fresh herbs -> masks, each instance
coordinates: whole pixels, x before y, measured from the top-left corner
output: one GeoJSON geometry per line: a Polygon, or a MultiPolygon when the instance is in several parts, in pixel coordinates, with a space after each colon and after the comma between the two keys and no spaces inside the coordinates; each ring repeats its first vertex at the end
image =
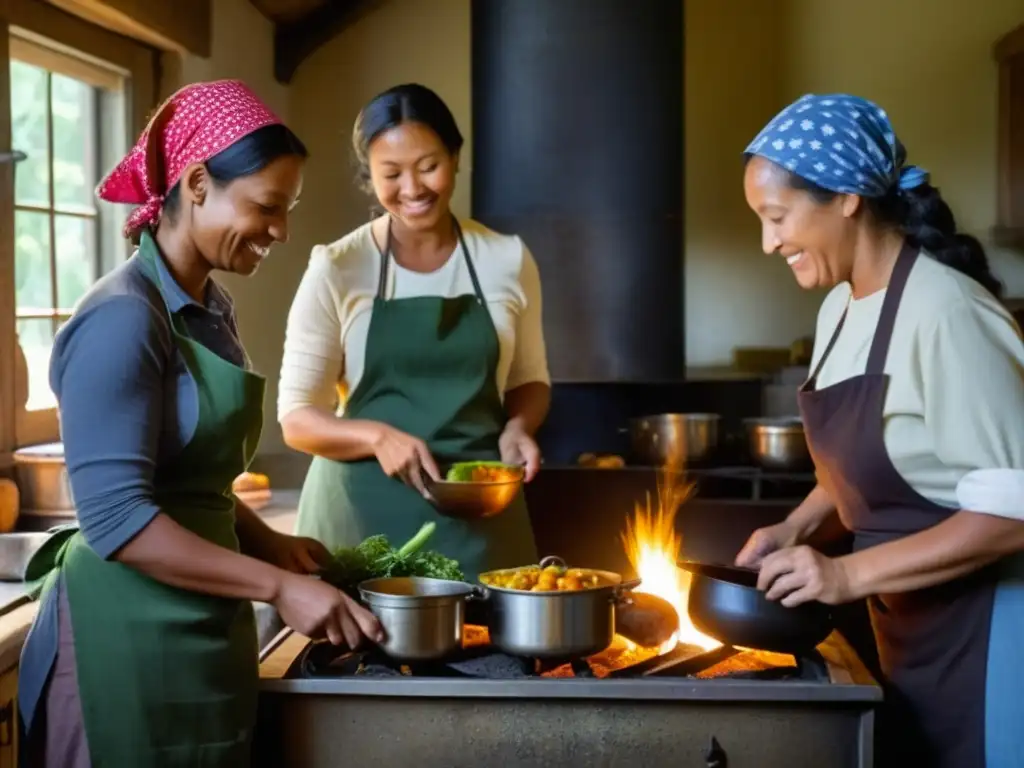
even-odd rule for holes
{"type": "Polygon", "coordinates": [[[324,580],[350,593],[354,593],[360,582],[373,578],[413,576],[462,581],[465,577],[458,562],[437,552],[421,550],[436,528],[435,522],[426,522],[416,535],[398,549],[392,547],[386,536],[380,534],[369,537],[354,548],[340,548],[333,553],[333,563],[321,574],[324,580]]]}

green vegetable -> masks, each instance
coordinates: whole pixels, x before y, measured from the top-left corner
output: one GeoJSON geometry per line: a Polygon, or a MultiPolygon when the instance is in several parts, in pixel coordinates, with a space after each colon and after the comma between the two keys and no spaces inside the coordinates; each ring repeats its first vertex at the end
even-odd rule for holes
{"type": "Polygon", "coordinates": [[[370,536],[354,548],[339,548],[333,554],[333,563],[321,574],[324,580],[353,595],[359,583],[367,579],[404,576],[415,576],[464,581],[464,575],[457,562],[439,553],[421,550],[436,528],[435,522],[426,522],[416,535],[398,549],[393,549],[385,535],[370,536]]]}
{"type": "Polygon", "coordinates": [[[472,480],[472,474],[473,470],[479,467],[494,467],[510,469],[515,469],[499,461],[474,461],[470,462],[461,462],[453,464],[449,469],[446,475],[446,481],[451,482],[468,482],[472,480]]]}

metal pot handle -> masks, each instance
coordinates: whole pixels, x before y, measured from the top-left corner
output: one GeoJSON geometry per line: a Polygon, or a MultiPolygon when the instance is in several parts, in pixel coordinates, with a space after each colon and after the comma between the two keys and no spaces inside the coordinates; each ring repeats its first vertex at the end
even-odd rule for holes
{"type": "Polygon", "coordinates": [[[553,565],[562,570],[566,570],[568,567],[565,561],[561,558],[555,555],[549,555],[540,560],[539,565],[542,569],[553,565]]]}
{"type": "Polygon", "coordinates": [[[610,601],[617,606],[631,605],[633,602],[631,593],[637,587],[641,585],[642,580],[638,578],[624,582],[614,587],[610,601]]]}
{"type": "Polygon", "coordinates": [[[471,589],[470,593],[466,595],[465,600],[467,601],[486,600],[488,596],[488,592],[487,588],[479,585],[469,585],[471,589]]]}

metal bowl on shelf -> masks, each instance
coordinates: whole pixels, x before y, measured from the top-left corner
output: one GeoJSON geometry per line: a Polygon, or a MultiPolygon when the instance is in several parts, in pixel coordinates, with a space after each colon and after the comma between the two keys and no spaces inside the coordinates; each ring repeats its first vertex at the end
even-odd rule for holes
{"type": "Polygon", "coordinates": [[[692,463],[705,461],[713,456],[718,447],[720,415],[713,413],[665,413],[630,419],[628,430],[632,455],[635,460],[647,466],[668,467],[682,467],[692,463]]]}
{"type": "Polygon", "coordinates": [[[748,447],[751,458],[755,464],[766,470],[780,472],[804,472],[812,469],[813,465],[805,435],[803,423],[800,417],[772,417],[752,418],[744,420],[748,441],[748,447]]]}

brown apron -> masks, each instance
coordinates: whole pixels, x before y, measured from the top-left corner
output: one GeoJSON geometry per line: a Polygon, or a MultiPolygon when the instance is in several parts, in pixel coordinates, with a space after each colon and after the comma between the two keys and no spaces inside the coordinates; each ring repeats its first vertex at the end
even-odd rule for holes
{"type": "MultiPolygon", "coordinates": [[[[992,608],[997,579],[994,568],[987,568],[957,580],[919,591],[871,596],[868,602],[884,677],[885,702],[878,726],[875,757],[878,764],[919,768],[985,768],[985,716],[986,670],[992,608]]],[[[905,244],[895,264],[873,339],[865,373],[817,391],[814,381],[838,338],[846,317],[845,311],[814,371],[799,393],[799,404],[818,479],[835,503],[843,523],[854,533],[854,552],[901,538],[933,526],[958,512],[922,497],[899,475],[888,456],[883,439],[883,407],[888,377],[883,371],[894,325],[908,276],[919,255],[917,250],[905,244]]]]}

